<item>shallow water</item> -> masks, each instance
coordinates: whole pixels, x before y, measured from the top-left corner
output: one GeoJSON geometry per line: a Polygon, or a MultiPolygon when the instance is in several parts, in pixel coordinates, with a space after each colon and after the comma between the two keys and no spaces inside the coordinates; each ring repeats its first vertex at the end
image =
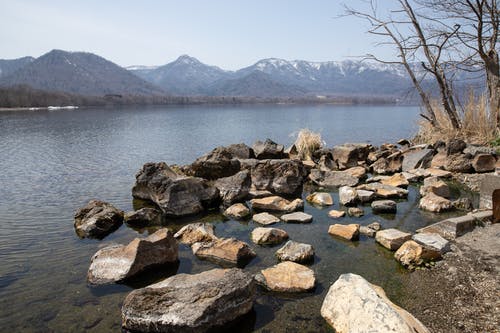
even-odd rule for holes
{"type": "MultiPolygon", "coordinates": [[[[91,288],[86,285],[86,274],[91,256],[100,248],[111,242],[125,243],[152,230],[134,230],[125,225],[101,241],[78,239],[73,228],[73,212],[92,198],[108,201],[125,211],[133,209],[131,190],[135,174],[146,161],[165,161],[170,164],[186,164],[217,146],[241,142],[251,145],[255,140],[268,138],[289,146],[298,130],[305,127],[320,133],[328,146],[345,142],[368,141],[376,145],[414,135],[419,108],[387,106],[262,106],[216,107],[198,106],[194,107],[145,107],[117,109],[89,109],[53,112],[0,112],[0,300],[0,326],[2,331],[17,332],[107,332],[121,330],[120,307],[125,296],[133,287],[124,285],[91,288]]],[[[310,265],[316,274],[318,283],[314,292],[297,295],[281,295],[260,290],[254,309],[237,328],[241,331],[284,332],[314,332],[329,331],[319,313],[320,306],[328,288],[343,272],[359,273],[372,282],[381,285],[393,300],[405,297],[401,286],[406,273],[392,258],[392,253],[379,246],[371,239],[363,237],[358,242],[346,242],[330,237],[327,233],[328,226],[335,222],[327,217],[328,209],[318,209],[307,204],[304,211],[315,216],[310,225],[280,224],[275,226],[287,231],[293,240],[312,244],[316,251],[316,260],[310,265]]],[[[365,209],[368,214],[361,218],[343,218],[342,223],[354,222],[366,225],[378,219],[384,228],[395,227],[409,232],[442,218],[417,210],[417,189],[411,186],[409,200],[398,203],[398,213],[394,216],[374,216],[365,209]]],[[[250,242],[249,235],[255,223],[231,221],[216,214],[203,219],[215,223],[217,236],[231,236],[249,242],[259,255],[244,269],[254,272],[276,263],[274,253],[279,247],[259,247],[250,242]]],[[[188,247],[181,245],[178,272],[197,273],[217,266],[194,257],[188,247]]],[[[332,193],[335,201],[334,209],[339,209],[337,193],[332,193]]]]}

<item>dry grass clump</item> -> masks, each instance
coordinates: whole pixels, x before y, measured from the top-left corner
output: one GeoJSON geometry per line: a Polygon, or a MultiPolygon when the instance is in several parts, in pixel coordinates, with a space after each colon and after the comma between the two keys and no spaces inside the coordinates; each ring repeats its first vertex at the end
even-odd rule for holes
{"type": "Polygon", "coordinates": [[[488,145],[498,136],[495,125],[495,116],[489,114],[487,100],[484,95],[476,99],[472,92],[468,98],[464,110],[460,115],[462,126],[459,130],[453,128],[443,108],[438,106],[438,102],[434,101],[434,109],[436,113],[437,127],[433,127],[428,121],[424,121],[419,122],[419,130],[414,141],[418,143],[433,143],[439,140],[447,141],[451,139],[461,139],[467,142],[475,144],[488,145]]]}
{"type": "Polygon", "coordinates": [[[298,153],[298,157],[302,160],[311,160],[313,152],[323,147],[323,143],[320,134],[312,132],[308,129],[301,129],[298,134],[297,138],[294,144],[296,148],[298,153]]]}

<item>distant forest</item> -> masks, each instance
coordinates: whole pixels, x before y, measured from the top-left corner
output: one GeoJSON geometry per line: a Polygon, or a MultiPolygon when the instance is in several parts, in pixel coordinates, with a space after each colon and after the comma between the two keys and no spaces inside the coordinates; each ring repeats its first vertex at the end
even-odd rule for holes
{"type": "Polygon", "coordinates": [[[133,105],[174,105],[207,104],[245,104],[260,103],[277,104],[281,103],[298,104],[394,104],[398,101],[394,98],[380,97],[358,97],[354,96],[350,97],[317,97],[315,96],[262,98],[258,97],[233,97],[189,96],[149,95],[115,95],[93,96],[86,96],[62,92],[52,92],[34,89],[26,85],[21,85],[10,87],[0,87],[0,108],[19,108],[32,107],[65,106],[69,105],[82,106],[110,106],[114,105],[118,106],[133,105]]]}

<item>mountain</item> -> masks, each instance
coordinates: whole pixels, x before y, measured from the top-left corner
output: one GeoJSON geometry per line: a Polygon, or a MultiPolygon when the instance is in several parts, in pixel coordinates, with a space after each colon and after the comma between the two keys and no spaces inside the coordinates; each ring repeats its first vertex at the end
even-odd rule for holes
{"type": "Polygon", "coordinates": [[[128,68],[133,73],[147,81],[154,84],[159,87],[174,94],[181,95],[205,95],[208,86],[217,81],[224,79],[229,79],[231,76],[230,72],[225,71],[215,66],[210,66],[202,63],[198,60],[192,57],[186,55],[182,55],[176,60],[168,64],[154,68],[154,67],[133,66],[132,68],[128,68]]]}
{"type": "Polygon", "coordinates": [[[241,96],[264,97],[296,97],[303,96],[307,91],[297,86],[287,84],[275,81],[271,75],[258,71],[254,71],[244,76],[227,79],[219,80],[207,88],[206,91],[209,95],[216,96],[241,96]]]}
{"type": "Polygon", "coordinates": [[[126,94],[149,95],[166,93],[160,89],[136,76],[125,69],[95,54],[82,52],[68,52],[60,50],[52,50],[5,76],[0,77],[0,85],[6,86],[23,85],[28,85],[36,89],[42,89],[48,91],[57,91],[85,95],[126,94]]]}
{"type": "Polygon", "coordinates": [[[19,69],[27,65],[35,60],[33,57],[27,56],[28,57],[24,57],[16,59],[8,60],[0,59],[0,77],[9,75],[19,69]]]}

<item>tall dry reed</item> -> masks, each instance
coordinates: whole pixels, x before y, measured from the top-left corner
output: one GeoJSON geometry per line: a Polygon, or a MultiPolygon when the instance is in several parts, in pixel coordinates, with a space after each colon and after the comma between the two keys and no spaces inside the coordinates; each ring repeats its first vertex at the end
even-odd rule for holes
{"type": "Polygon", "coordinates": [[[298,134],[295,142],[295,146],[297,150],[299,158],[303,160],[311,160],[313,152],[323,147],[323,143],[321,139],[321,134],[312,132],[308,129],[301,129],[298,134]]]}

